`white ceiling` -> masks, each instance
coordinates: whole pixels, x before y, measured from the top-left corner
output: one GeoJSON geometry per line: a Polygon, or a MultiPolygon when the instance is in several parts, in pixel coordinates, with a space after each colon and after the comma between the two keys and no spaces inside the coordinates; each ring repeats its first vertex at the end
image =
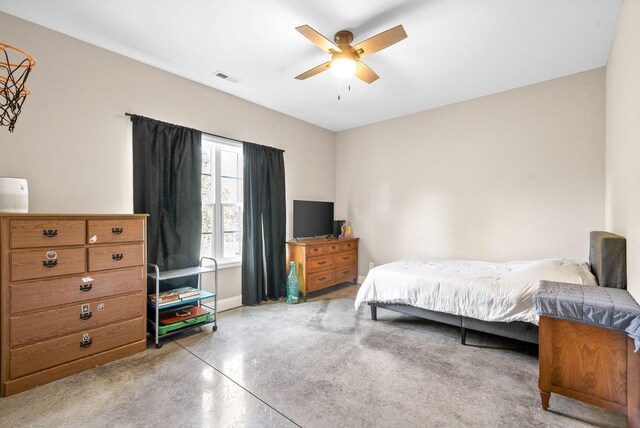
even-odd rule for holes
{"type": "Polygon", "coordinates": [[[339,131],[595,68],[606,65],[622,0],[313,0],[227,0],[135,0],[0,0],[0,10],[256,103],[334,131],[339,131]],[[369,86],[355,78],[342,80],[326,72],[304,81],[294,80],[296,75],[329,59],[329,55],[313,45],[293,28],[306,23],[331,40],[336,31],[347,29],[354,33],[354,44],[400,23],[405,27],[408,38],[364,60],[381,78],[369,86]],[[237,78],[241,81],[235,84],[213,76],[219,70],[237,78]]]}

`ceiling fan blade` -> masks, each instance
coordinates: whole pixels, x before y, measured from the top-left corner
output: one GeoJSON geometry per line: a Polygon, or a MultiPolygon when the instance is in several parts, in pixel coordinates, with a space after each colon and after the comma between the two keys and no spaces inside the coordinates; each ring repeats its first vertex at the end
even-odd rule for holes
{"type": "Polygon", "coordinates": [[[354,50],[358,53],[359,58],[363,58],[388,47],[408,37],[402,25],[399,25],[390,29],[369,38],[361,42],[354,46],[354,50]]]}
{"type": "Polygon", "coordinates": [[[302,80],[304,80],[308,78],[318,74],[329,69],[331,64],[329,61],[310,69],[299,75],[295,77],[295,79],[302,80]]]}
{"type": "Polygon", "coordinates": [[[373,82],[379,78],[379,77],[374,71],[361,61],[357,61],[357,66],[355,76],[369,84],[373,82]]]}
{"type": "Polygon", "coordinates": [[[302,26],[296,27],[296,30],[308,39],[317,46],[323,50],[328,53],[341,52],[341,49],[318,32],[306,24],[302,26]]]}

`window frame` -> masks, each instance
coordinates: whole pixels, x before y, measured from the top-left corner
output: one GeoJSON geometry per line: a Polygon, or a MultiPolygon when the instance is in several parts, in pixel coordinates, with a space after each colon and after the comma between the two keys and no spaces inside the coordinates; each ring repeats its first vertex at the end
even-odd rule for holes
{"type": "MultiPolygon", "coordinates": [[[[222,150],[238,153],[238,177],[232,177],[243,181],[243,161],[242,163],[243,149],[242,143],[202,133],[202,150],[210,150],[210,172],[201,171],[201,175],[209,175],[213,180],[211,188],[213,194],[210,202],[202,201],[202,210],[207,206],[214,206],[212,218],[211,238],[211,254],[200,253],[200,257],[212,257],[216,259],[219,268],[239,267],[242,263],[242,240],[243,188],[238,184],[238,203],[222,202],[222,177],[222,150]],[[240,207],[239,236],[240,256],[224,258],[224,207],[240,207]]],[[[208,233],[201,231],[201,238],[208,233]]]]}

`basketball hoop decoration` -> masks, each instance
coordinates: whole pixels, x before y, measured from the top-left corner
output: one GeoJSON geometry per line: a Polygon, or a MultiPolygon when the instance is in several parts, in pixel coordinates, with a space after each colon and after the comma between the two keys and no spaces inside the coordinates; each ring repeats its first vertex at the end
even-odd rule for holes
{"type": "Polygon", "coordinates": [[[32,56],[21,50],[5,44],[0,43],[0,126],[9,126],[9,132],[13,132],[17,118],[21,111],[22,106],[26,98],[31,92],[25,85],[28,75],[36,63],[32,56]]]}

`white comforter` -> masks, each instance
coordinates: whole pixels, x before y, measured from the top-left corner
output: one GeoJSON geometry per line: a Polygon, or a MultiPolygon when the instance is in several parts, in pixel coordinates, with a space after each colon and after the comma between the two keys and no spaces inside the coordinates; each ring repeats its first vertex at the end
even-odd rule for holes
{"type": "Polygon", "coordinates": [[[597,286],[597,281],[589,269],[588,264],[564,259],[552,259],[498,263],[449,259],[407,259],[375,267],[370,271],[358,292],[355,304],[356,311],[365,302],[400,303],[435,311],[459,315],[487,321],[498,321],[502,322],[521,321],[537,324],[539,319],[534,309],[532,296],[537,289],[540,280],[545,280],[597,286]]]}

